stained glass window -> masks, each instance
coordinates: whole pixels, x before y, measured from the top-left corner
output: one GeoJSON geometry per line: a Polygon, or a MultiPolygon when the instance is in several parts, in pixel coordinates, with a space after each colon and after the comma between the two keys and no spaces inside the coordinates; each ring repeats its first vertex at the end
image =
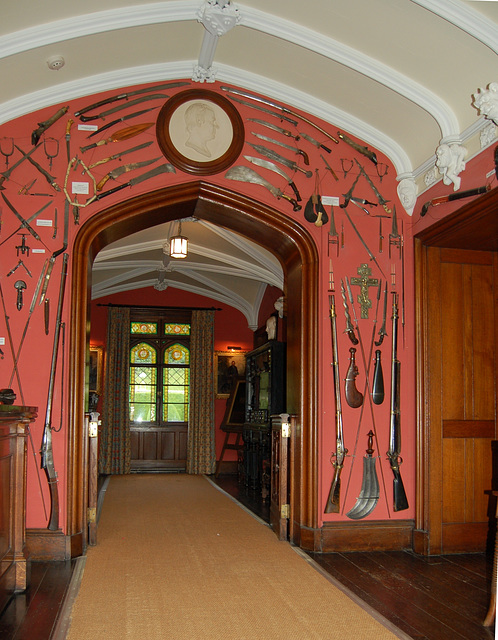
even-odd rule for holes
{"type": "Polygon", "coordinates": [[[156,420],[157,390],[157,368],[154,366],[157,360],[156,349],[148,343],[143,342],[134,346],[131,350],[130,382],[129,387],[130,420],[134,422],[151,422],[156,420]]]}
{"type": "Polygon", "coordinates": [[[158,324],[155,322],[131,322],[131,334],[142,334],[157,335],[158,331],[158,324]]]}
{"type": "Polygon", "coordinates": [[[169,323],[164,325],[164,331],[165,335],[190,335],[190,324],[169,323]]]}

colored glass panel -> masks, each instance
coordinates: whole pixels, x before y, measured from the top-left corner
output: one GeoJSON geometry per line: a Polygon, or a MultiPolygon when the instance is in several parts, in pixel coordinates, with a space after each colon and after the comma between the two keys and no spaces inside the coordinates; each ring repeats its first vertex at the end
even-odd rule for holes
{"type": "Polygon", "coordinates": [[[142,334],[157,335],[158,329],[158,324],[151,322],[131,322],[131,334],[142,334]]]}
{"type": "Polygon", "coordinates": [[[190,335],[190,324],[169,323],[164,325],[164,331],[165,335],[190,335]]]}

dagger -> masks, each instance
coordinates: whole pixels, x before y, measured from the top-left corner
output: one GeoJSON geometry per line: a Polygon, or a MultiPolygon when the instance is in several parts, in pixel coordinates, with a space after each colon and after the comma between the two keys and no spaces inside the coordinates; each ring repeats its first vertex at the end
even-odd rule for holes
{"type": "Polygon", "coordinates": [[[93,143],[84,147],[80,147],[81,152],[86,152],[86,151],[96,147],[102,145],[119,141],[128,139],[137,135],[141,133],[154,125],[154,123],[144,123],[132,126],[118,131],[113,134],[109,137],[96,143],[93,143]]]}
{"type": "Polygon", "coordinates": [[[96,186],[96,191],[101,191],[104,186],[109,179],[113,179],[114,180],[124,173],[143,167],[147,166],[155,162],[161,158],[160,157],[135,163],[131,163],[117,167],[104,176],[99,182],[96,186]]]}
{"type": "Polygon", "coordinates": [[[295,135],[290,131],[273,124],[266,122],[266,121],[254,118],[248,118],[249,121],[254,122],[268,128],[273,130],[287,137],[290,137],[297,141],[300,139],[299,135],[295,135]]]}
{"type": "Polygon", "coordinates": [[[387,213],[391,213],[391,209],[386,206],[388,201],[383,198],[362,166],[355,157],[355,161],[359,168],[361,174],[363,174],[366,179],[371,187],[377,198],[379,203],[384,209],[387,213]]]}
{"type": "Polygon", "coordinates": [[[228,170],[225,176],[228,179],[251,183],[260,185],[269,190],[272,195],[278,199],[283,198],[292,204],[294,211],[299,211],[302,207],[292,198],[283,193],[280,189],[276,187],[266,180],[251,168],[239,165],[228,170]]]}
{"type": "Polygon", "coordinates": [[[148,109],[147,109],[132,113],[133,114],[128,114],[110,122],[104,125],[89,135],[88,138],[90,138],[119,123],[132,118],[137,117],[155,109],[159,107],[153,107],[148,109]]]}
{"type": "Polygon", "coordinates": [[[283,157],[274,151],[263,146],[259,145],[255,145],[251,143],[247,143],[252,147],[259,153],[291,169],[299,171],[305,174],[309,179],[313,175],[311,171],[305,170],[298,166],[296,162],[283,157]]]}
{"type": "Polygon", "coordinates": [[[355,334],[346,297],[346,293],[344,283],[341,279],[341,292],[345,314],[346,322],[346,329],[345,331],[353,344],[356,345],[359,341],[355,334]]]}
{"type": "Polygon", "coordinates": [[[105,120],[106,117],[126,108],[140,104],[143,102],[156,99],[163,99],[169,97],[165,94],[150,94],[152,95],[143,96],[136,99],[130,102],[125,103],[114,107],[108,110],[93,116],[80,116],[80,120],[86,122],[94,120],[99,118],[105,120]]]}
{"type": "Polygon", "coordinates": [[[255,136],[260,139],[282,147],[287,149],[298,155],[302,155],[305,165],[309,166],[309,158],[306,152],[293,146],[283,143],[274,139],[258,133],[250,132],[255,136]]]}
{"type": "Polygon", "coordinates": [[[99,101],[81,109],[73,114],[76,116],[80,116],[85,113],[101,106],[120,100],[129,98],[131,96],[169,88],[174,88],[189,85],[189,82],[174,82],[172,83],[165,83],[143,89],[140,89],[129,92],[122,93],[112,97],[99,101]]]}
{"type": "Polygon", "coordinates": [[[326,167],[330,172],[337,182],[338,180],[338,178],[336,174],[332,168],[328,163],[327,160],[322,156],[324,155],[320,155],[320,156],[326,167]]]}
{"type": "Polygon", "coordinates": [[[99,160],[92,164],[90,164],[88,168],[90,169],[101,164],[117,159],[129,153],[143,149],[148,147],[153,144],[153,141],[148,141],[132,148],[123,151],[106,158],[99,160]]]}
{"type": "Polygon", "coordinates": [[[129,181],[114,188],[104,192],[100,193],[96,196],[96,200],[99,200],[118,191],[127,187],[131,187],[144,181],[151,178],[163,173],[176,173],[174,166],[168,163],[155,167],[155,168],[137,177],[133,178],[129,181]]]}
{"type": "Polygon", "coordinates": [[[295,184],[290,176],[282,169],[273,163],[269,161],[251,156],[244,155],[245,159],[254,164],[268,169],[280,175],[286,180],[293,190],[296,196],[296,199],[299,203],[302,199],[299,192],[295,184]]]}
{"type": "Polygon", "coordinates": [[[2,244],[22,228],[26,228],[36,240],[40,241],[44,244],[39,235],[30,225],[31,220],[35,218],[50,204],[50,202],[45,204],[41,209],[28,220],[25,220],[17,211],[7,198],[2,191],[1,195],[3,199],[9,208],[16,216],[21,222],[21,227],[14,232],[7,238],[2,242],[2,244]]]}
{"type": "Polygon", "coordinates": [[[65,135],[67,159],[69,163],[71,159],[70,140],[70,133],[71,127],[74,122],[72,119],[69,119],[66,125],[65,135]]]}

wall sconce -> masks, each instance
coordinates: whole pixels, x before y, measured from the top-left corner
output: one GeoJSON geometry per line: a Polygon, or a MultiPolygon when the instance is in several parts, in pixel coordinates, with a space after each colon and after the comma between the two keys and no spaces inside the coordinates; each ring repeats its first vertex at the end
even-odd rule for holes
{"type": "Polygon", "coordinates": [[[188,239],[181,235],[181,221],[179,221],[178,230],[177,235],[170,238],[170,250],[169,255],[173,258],[180,258],[178,259],[186,258],[188,253],[188,239]]]}

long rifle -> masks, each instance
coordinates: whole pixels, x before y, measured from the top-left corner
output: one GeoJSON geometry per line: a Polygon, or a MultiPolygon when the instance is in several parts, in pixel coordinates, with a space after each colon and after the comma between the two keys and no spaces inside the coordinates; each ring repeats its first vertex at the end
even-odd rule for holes
{"type": "Polygon", "coordinates": [[[402,459],[400,455],[401,451],[400,410],[400,363],[397,357],[397,336],[398,314],[398,295],[395,291],[393,294],[392,337],[392,359],[391,382],[391,396],[390,431],[389,449],[387,455],[394,475],[393,484],[393,508],[395,512],[407,509],[409,505],[407,499],[400,472],[400,466],[402,459]]]}
{"type": "Polygon", "coordinates": [[[330,314],[332,337],[333,368],[334,384],[334,392],[336,408],[335,418],[336,432],[336,452],[332,454],[334,474],[327,502],[325,509],[325,513],[338,513],[340,509],[340,477],[347,451],[344,446],[342,414],[338,357],[338,348],[335,301],[334,295],[329,295],[330,314]]]}
{"type": "MultiPolygon", "coordinates": [[[[59,528],[59,501],[57,472],[55,471],[53,455],[52,440],[52,432],[51,417],[58,351],[64,293],[67,273],[68,254],[64,252],[60,284],[58,305],[55,329],[54,334],[54,344],[53,348],[48,392],[46,416],[41,451],[41,468],[45,470],[47,477],[50,491],[51,505],[50,517],[47,529],[56,532],[59,528]]],[[[65,383],[62,379],[61,384],[65,383]]]]}

